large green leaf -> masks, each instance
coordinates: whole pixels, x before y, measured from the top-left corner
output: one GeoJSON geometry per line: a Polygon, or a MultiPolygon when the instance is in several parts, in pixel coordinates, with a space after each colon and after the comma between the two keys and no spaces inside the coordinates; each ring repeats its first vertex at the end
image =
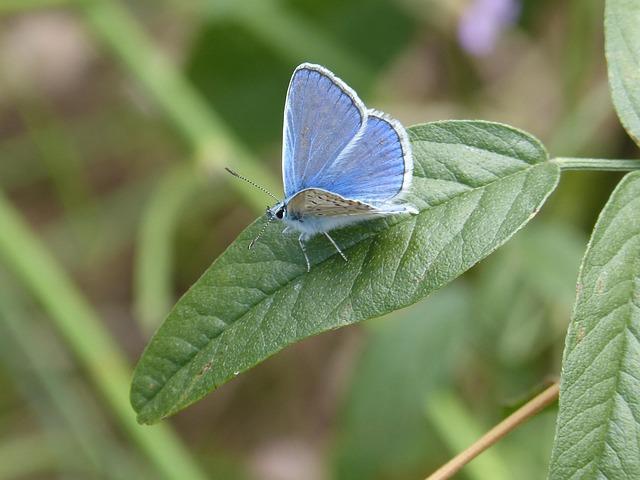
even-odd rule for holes
{"type": "Polygon", "coordinates": [[[585,479],[640,479],[640,343],[640,171],[626,176],[616,189],[600,216],[595,228],[581,268],[577,286],[578,293],[572,322],[567,336],[563,364],[560,395],[560,407],[549,478],[558,479],[576,478],[585,479]]]}
{"type": "Polygon", "coordinates": [[[618,115],[624,127],[636,142],[640,145],[640,3],[636,0],[607,0],[605,14],[606,55],[608,63],[609,80],[614,104],[618,115]]]}
{"type": "Polygon", "coordinates": [[[152,423],[185,407],[235,376],[290,344],[309,336],[384,314],[415,302],[454,279],[506,241],[535,214],[557,184],[559,171],[539,142],[525,133],[503,125],[484,122],[452,121],[415,126],[409,129],[415,157],[414,186],[410,200],[421,210],[418,215],[382,219],[337,231],[334,236],[350,260],[346,264],[322,236],[317,237],[307,246],[313,266],[309,274],[295,235],[281,235],[282,225],[271,225],[254,250],[248,251],[247,246],[264,224],[264,219],[259,219],[242,233],[180,300],[150,343],[137,366],[131,390],[131,401],[141,423],[152,423]]]}

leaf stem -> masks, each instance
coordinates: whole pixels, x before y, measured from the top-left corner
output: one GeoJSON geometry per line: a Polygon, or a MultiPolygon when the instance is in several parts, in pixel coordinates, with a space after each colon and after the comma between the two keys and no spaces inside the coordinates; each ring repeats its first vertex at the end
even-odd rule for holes
{"type": "Polygon", "coordinates": [[[426,480],[445,480],[450,478],[468,463],[485,450],[496,443],[506,435],[534,415],[538,413],[557,400],[559,393],[559,385],[557,381],[554,384],[532,399],[515,412],[494,427],[469,447],[441,467],[435,472],[428,476],[426,480]]]}
{"type": "Polygon", "coordinates": [[[563,171],[570,170],[589,170],[612,171],[625,171],[640,170],[640,160],[636,159],[602,159],[584,158],[562,157],[557,157],[551,160],[558,165],[563,171]]]}

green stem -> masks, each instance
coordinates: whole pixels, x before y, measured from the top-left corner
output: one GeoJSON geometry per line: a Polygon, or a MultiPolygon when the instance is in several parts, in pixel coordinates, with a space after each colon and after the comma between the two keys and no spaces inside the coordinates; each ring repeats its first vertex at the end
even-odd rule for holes
{"type": "MultiPolygon", "coordinates": [[[[215,175],[224,173],[224,167],[231,166],[246,176],[260,181],[270,191],[280,191],[279,181],[237,141],[221,119],[207,106],[207,102],[160,50],[152,42],[128,11],[118,0],[77,0],[88,24],[96,35],[128,69],[152,96],[168,117],[181,132],[193,149],[195,162],[207,172],[215,175]]],[[[241,182],[234,181],[230,184],[260,213],[264,212],[265,198],[262,192],[249,188],[241,182]]]]}
{"type": "Polygon", "coordinates": [[[129,402],[128,394],[131,371],[123,353],[101,321],[97,314],[71,281],[64,271],[31,231],[8,201],[0,193],[0,261],[7,266],[41,304],[53,323],[89,374],[123,428],[145,453],[161,474],[162,479],[202,479],[207,478],[193,460],[179,439],[167,425],[161,425],[151,428],[138,425],[129,402]]]}
{"type": "Polygon", "coordinates": [[[603,159],[583,158],[557,157],[552,160],[554,163],[558,164],[561,170],[585,170],[608,171],[627,171],[640,170],[640,160],[632,159],[603,159]]]}
{"type": "Polygon", "coordinates": [[[173,264],[173,239],[180,219],[188,203],[206,184],[192,165],[180,165],[166,172],[149,198],[138,233],[136,244],[135,287],[135,307],[137,320],[145,333],[152,334],[169,311],[174,301],[172,268],[173,264]]]}

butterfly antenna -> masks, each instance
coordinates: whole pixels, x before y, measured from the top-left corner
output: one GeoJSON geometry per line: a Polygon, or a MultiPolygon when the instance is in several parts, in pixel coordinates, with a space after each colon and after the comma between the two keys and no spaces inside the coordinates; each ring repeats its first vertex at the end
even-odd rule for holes
{"type": "Polygon", "coordinates": [[[248,183],[262,191],[270,196],[279,202],[281,200],[263,187],[250,180],[234,171],[226,167],[225,166],[225,170],[234,176],[248,183]]]}
{"type": "Polygon", "coordinates": [[[260,231],[256,237],[256,238],[251,241],[248,247],[249,250],[253,249],[254,246],[264,233],[271,222],[273,221],[274,217],[269,217],[266,223],[265,223],[260,231]]]}

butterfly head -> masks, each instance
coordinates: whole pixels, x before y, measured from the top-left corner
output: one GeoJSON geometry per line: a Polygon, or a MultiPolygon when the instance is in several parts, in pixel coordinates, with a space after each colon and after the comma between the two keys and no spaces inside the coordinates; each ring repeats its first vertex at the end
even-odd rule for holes
{"type": "Polygon", "coordinates": [[[284,201],[281,201],[272,207],[267,207],[266,210],[267,221],[264,224],[262,228],[254,240],[249,243],[249,249],[252,249],[260,238],[264,233],[271,222],[275,220],[283,220],[286,216],[286,205],[284,201]]]}
{"type": "Polygon", "coordinates": [[[283,220],[286,216],[287,211],[286,210],[286,205],[283,200],[272,207],[267,208],[266,214],[270,221],[273,220],[283,220]]]}

